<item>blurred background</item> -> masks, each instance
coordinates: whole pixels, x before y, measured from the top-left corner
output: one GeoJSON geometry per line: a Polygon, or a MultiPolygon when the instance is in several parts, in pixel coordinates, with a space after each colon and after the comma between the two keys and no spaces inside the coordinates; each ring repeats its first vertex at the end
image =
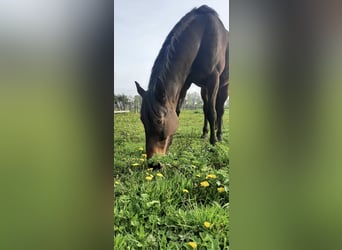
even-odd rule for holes
{"type": "MultiPolygon", "coordinates": [[[[113,133],[113,78],[128,85],[136,79],[147,86],[148,75],[156,53],[147,58],[144,54],[126,59],[136,69],[135,63],[146,60],[145,66],[139,70],[147,75],[132,79],[121,80],[116,72],[121,66],[113,66],[113,21],[119,25],[121,21],[128,27],[127,12],[116,12],[123,1],[105,3],[92,0],[81,1],[3,0],[0,4],[0,177],[1,206],[0,249],[103,249],[112,247],[113,133]]],[[[342,118],[341,113],[341,46],[340,3],[336,1],[296,1],[276,2],[229,0],[230,61],[230,130],[231,220],[230,241],[233,249],[341,249],[342,216],[341,183],[342,118]]],[[[194,1],[180,9],[183,3],[164,4],[173,14],[171,20],[177,20],[193,7],[201,5],[203,1],[194,1]]],[[[158,49],[175,21],[170,21],[169,25],[151,47],[158,49]]],[[[142,16],[142,3],[129,1],[134,16],[142,16]]],[[[124,40],[128,43],[144,38],[137,33],[124,40]]],[[[120,42],[114,38],[115,60],[120,48],[120,42]]],[[[157,3],[148,6],[157,11],[161,4],[157,3]]],[[[160,22],[157,18],[151,29],[158,27],[160,22]]],[[[214,0],[205,2],[215,8],[214,0]]],[[[227,20],[226,14],[219,12],[221,18],[227,20]]]]}
{"type": "Polygon", "coordinates": [[[112,193],[113,186],[112,169],[113,163],[112,132],[113,54],[113,2],[105,4],[97,1],[59,1],[22,0],[16,1],[0,1],[0,180],[1,204],[0,249],[103,249],[105,245],[112,247],[112,193]]]}
{"type": "Polygon", "coordinates": [[[342,119],[341,72],[341,17],[338,13],[342,5],[336,1],[290,1],[282,2],[260,1],[230,1],[230,82],[230,119],[231,143],[230,147],[231,187],[231,237],[230,241],[233,249],[341,249],[342,217],[340,211],[342,211],[341,156],[342,149],[341,132],[342,119]]]}

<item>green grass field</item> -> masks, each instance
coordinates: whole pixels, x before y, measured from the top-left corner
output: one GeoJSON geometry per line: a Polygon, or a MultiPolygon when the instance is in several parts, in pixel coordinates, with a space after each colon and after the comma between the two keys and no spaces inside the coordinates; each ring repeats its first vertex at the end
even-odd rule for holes
{"type": "Polygon", "coordinates": [[[114,115],[114,249],[229,249],[229,130],[229,115],[227,109],[224,116],[223,131],[223,141],[212,148],[207,139],[201,139],[203,120],[202,110],[183,110],[180,115],[180,124],[169,150],[168,155],[159,159],[165,166],[160,170],[153,170],[148,168],[144,153],[145,139],[144,130],[138,114],[133,113],[119,114],[114,115]]]}

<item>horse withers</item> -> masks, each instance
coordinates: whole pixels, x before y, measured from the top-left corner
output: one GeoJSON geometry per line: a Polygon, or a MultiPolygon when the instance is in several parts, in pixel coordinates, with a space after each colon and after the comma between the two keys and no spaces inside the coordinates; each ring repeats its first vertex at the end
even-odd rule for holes
{"type": "Polygon", "coordinates": [[[179,122],[178,117],[180,111],[180,107],[190,85],[194,83],[206,92],[206,99],[204,112],[210,126],[210,143],[215,144],[217,137],[221,137],[222,116],[225,102],[228,95],[228,81],[229,77],[228,62],[228,32],[220,20],[217,13],[208,6],[204,5],[194,9],[185,15],[173,28],[165,40],[153,66],[147,91],[145,90],[135,81],[138,93],[142,96],[141,119],[145,129],[147,158],[151,158],[155,154],[159,154],[164,155],[172,141],[172,138],[178,127],[179,122]],[[216,137],[215,130],[216,122],[218,127],[218,132],[216,137]]]}

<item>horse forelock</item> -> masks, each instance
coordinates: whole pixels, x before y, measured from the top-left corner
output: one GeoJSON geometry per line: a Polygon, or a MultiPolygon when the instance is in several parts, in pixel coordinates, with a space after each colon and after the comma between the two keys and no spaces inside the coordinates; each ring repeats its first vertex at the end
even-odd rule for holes
{"type": "Polygon", "coordinates": [[[159,118],[164,114],[167,112],[166,108],[161,105],[155,97],[152,92],[149,91],[149,92],[145,97],[143,100],[143,107],[142,105],[143,110],[142,114],[147,116],[147,118],[151,121],[157,118],[159,118]]]}

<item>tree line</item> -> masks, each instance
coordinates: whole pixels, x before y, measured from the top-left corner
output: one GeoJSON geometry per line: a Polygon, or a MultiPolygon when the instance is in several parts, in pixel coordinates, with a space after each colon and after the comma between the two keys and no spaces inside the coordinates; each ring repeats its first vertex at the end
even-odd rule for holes
{"type": "MultiPolygon", "coordinates": [[[[115,95],[114,93],[114,111],[122,111],[139,112],[141,108],[142,99],[140,95],[130,96],[123,94],[115,95]]],[[[183,104],[182,109],[202,109],[203,103],[202,99],[199,93],[197,92],[190,92],[192,93],[187,93],[185,100],[183,104]]],[[[229,104],[229,100],[227,100],[225,105],[227,108],[229,104]]]]}
{"type": "MultiPolygon", "coordinates": [[[[124,94],[120,94],[118,95],[114,94],[114,111],[125,111],[123,110],[134,112],[138,112],[140,111],[142,99],[140,95],[130,96],[124,94]]],[[[192,92],[187,94],[184,102],[182,108],[185,109],[201,109],[203,105],[203,102],[199,93],[197,92],[192,92]]]]}
{"type": "Polygon", "coordinates": [[[128,96],[124,94],[116,95],[114,93],[114,111],[132,111],[137,112],[140,110],[142,101],[141,96],[137,95],[133,96],[128,96]]]}

